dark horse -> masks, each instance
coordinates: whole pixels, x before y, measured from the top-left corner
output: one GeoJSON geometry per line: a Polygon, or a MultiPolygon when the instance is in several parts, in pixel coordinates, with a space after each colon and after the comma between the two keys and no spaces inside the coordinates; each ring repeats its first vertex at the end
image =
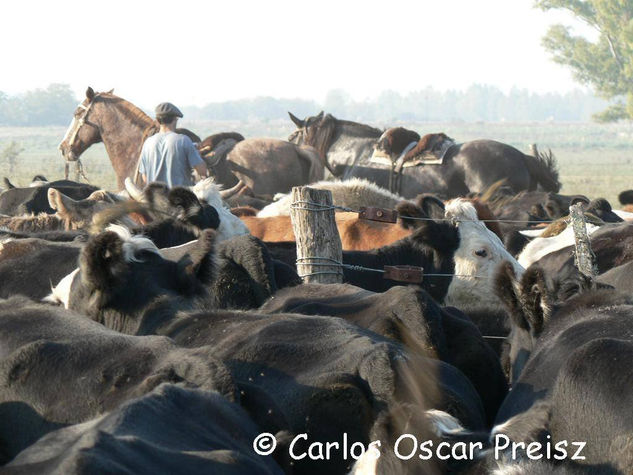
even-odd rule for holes
{"type": "MultiPolygon", "coordinates": [[[[512,146],[491,140],[477,140],[459,144],[454,144],[445,150],[440,164],[430,164],[419,161],[416,166],[403,168],[399,186],[399,193],[406,198],[412,198],[423,192],[435,194],[446,199],[482,192],[499,180],[506,179],[509,186],[516,192],[524,190],[535,190],[539,186],[546,191],[556,192],[561,188],[553,160],[542,157],[534,157],[523,153],[512,146]]],[[[311,145],[316,148],[332,174],[343,178],[356,177],[368,179],[385,188],[390,188],[391,166],[373,163],[372,156],[375,150],[395,129],[382,131],[366,125],[337,119],[331,115],[322,112],[318,115],[301,120],[290,113],[290,117],[298,129],[290,135],[289,142],[311,145]]],[[[405,137],[413,138],[418,135],[414,132],[399,128],[405,137]]],[[[396,154],[389,157],[394,161],[398,158],[396,154]]]]}

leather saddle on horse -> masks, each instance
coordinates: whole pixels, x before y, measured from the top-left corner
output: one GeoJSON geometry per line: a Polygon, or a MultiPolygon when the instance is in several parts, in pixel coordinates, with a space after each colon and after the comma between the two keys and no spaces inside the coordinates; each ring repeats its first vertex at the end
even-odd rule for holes
{"type": "MultiPolygon", "coordinates": [[[[418,141],[412,141],[397,154],[398,150],[389,149],[389,153],[381,153],[379,145],[375,151],[371,158],[372,162],[390,165],[390,170],[389,187],[391,192],[399,192],[401,187],[401,178],[404,168],[426,165],[442,165],[448,153],[453,147],[457,145],[454,140],[443,133],[437,133],[433,134],[427,134],[418,141]]],[[[398,137],[393,137],[392,142],[397,141],[398,137]]],[[[393,129],[395,133],[399,129],[393,129]]]]}

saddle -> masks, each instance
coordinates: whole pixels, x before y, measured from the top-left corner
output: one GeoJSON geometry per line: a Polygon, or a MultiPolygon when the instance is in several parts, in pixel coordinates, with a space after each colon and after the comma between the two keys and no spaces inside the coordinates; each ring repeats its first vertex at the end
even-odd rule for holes
{"type": "Polygon", "coordinates": [[[406,168],[427,165],[442,165],[450,149],[457,145],[453,139],[443,134],[429,134],[416,141],[409,143],[397,157],[374,154],[369,161],[390,166],[389,187],[390,191],[394,193],[400,193],[402,172],[406,168]]]}

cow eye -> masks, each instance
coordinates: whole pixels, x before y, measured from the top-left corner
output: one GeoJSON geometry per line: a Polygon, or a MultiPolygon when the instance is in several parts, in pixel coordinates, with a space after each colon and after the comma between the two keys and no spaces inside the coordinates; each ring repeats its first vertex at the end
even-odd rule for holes
{"type": "Polygon", "coordinates": [[[483,258],[484,256],[485,258],[488,254],[488,253],[486,249],[475,250],[475,255],[476,255],[483,258]]]}

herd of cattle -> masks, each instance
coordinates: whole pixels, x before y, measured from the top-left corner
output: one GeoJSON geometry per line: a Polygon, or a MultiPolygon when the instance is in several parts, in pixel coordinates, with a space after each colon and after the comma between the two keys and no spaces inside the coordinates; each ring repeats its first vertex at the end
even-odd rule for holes
{"type": "MultiPolygon", "coordinates": [[[[225,201],[210,178],[191,188],[168,188],[159,183],[117,194],[68,180],[50,182],[38,175],[29,187],[16,187],[7,180],[0,195],[0,458],[2,474],[24,473],[431,474],[435,473],[564,474],[633,474],[633,213],[612,209],[608,201],[541,191],[510,192],[501,182],[480,194],[446,201],[424,193],[408,201],[363,179],[317,182],[310,186],[331,190],[334,204],[352,210],[368,205],[399,211],[396,224],[362,220],[354,212],[336,213],[343,248],[344,284],[306,284],[298,277],[288,195],[269,203],[236,195],[225,201]],[[599,277],[586,277],[576,269],[572,248],[575,239],[567,218],[569,206],[582,202],[599,277]],[[425,278],[420,285],[404,285],[360,268],[381,269],[389,264],[423,266],[425,278]],[[260,456],[254,445],[261,433],[274,435],[272,454],[260,456]]],[[[626,206],[630,192],[620,194],[626,206]]]]}

